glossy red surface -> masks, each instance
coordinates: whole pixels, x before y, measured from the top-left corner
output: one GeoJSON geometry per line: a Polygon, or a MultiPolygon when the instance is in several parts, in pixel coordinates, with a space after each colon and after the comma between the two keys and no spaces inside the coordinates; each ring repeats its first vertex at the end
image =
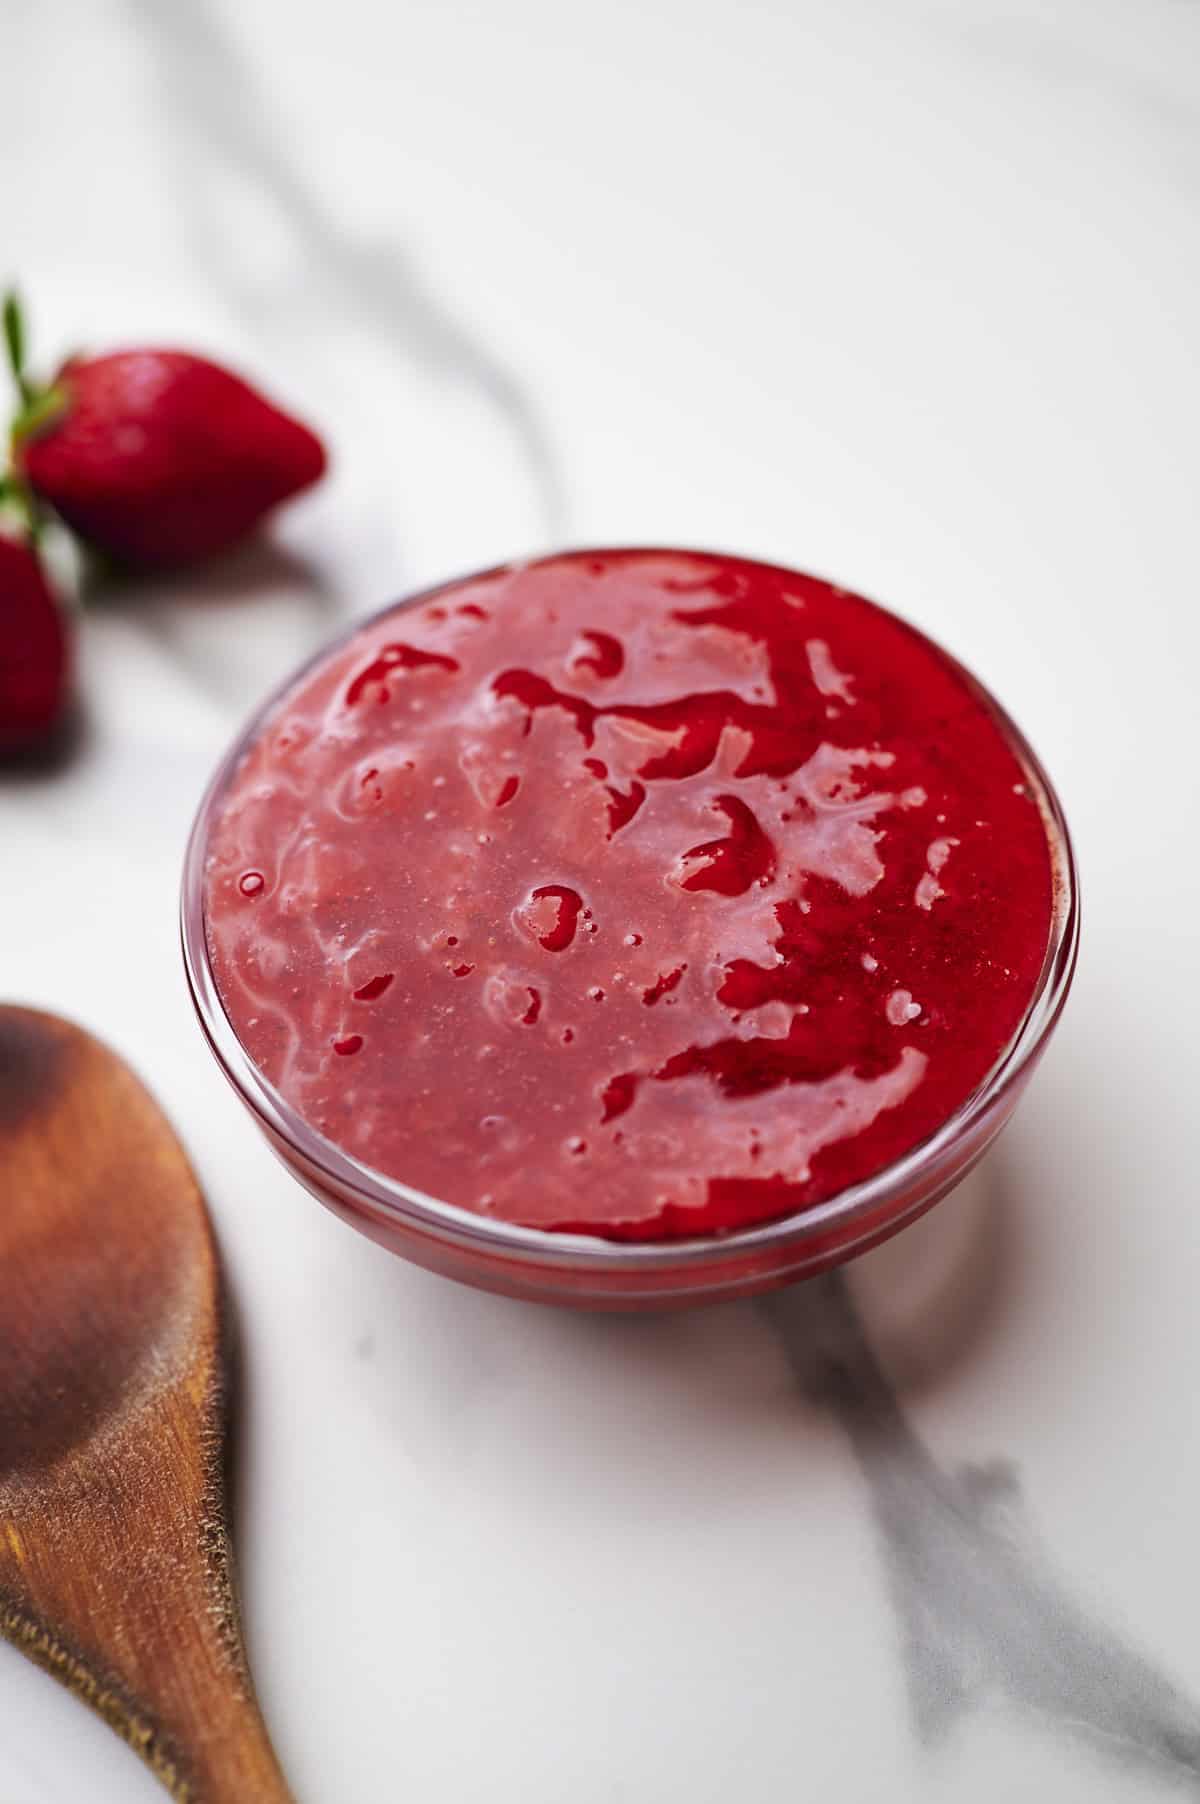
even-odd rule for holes
{"type": "Polygon", "coordinates": [[[517,1223],[634,1240],[703,1235],[801,1210],[880,1170],[937,1129],[983,1080],[1019,1025],[1041,973],[1051,926],[1053,874],[1043,818],[1007,738],[969,679],[926,640],[872,604],[809,577],[737,560],[673,552],[576,554],[469,580],[375,621],[300,678],[250,748],[222,799],[208,845],[205,916],[213,968],[225,1010],[250,1057],[308,1123],[369,1165],[441,1200],[517,1223]]]}

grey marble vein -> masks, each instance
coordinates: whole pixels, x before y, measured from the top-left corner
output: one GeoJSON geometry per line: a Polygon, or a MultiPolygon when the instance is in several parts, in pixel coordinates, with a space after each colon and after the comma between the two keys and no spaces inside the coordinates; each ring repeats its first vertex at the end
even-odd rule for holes
{"type": "Polygon", "coordinates": [[[153,59],[178,177],[176,188],[185,224],[195,235],[204,266],[220,272],[226,292],[246,315],[270,326],[278,297],[264,294],[232,239],[222,201],[224,179],[256,186],[258,196],[291,237],[294,256],[287,282],[310,296],[319,290],[328,302],[332,321],[356,316],[378,331],[385,346],[402,348],[452,380],[473,388],[503,421],[518,455],[524,459],[540,501],[543,530],[550,541],[562,535],[565,509],[564,485],[541,414],[523,381],[460,320],[426,283],[413,258],[394,242],[373,242],[346,228],[319,193],[273,121],[269,96],[224,29],[212,0],[124,0],[153,59]]]}
{"type": "Polygon", "coordinates": [[[935,1460],[912,1429],[866,1338],[841,1276],[833,1273],[763,1303],[805,1393],[831,1412],[845,1433],[866,1481],[900,1631],[913,1720],[920,1741],[931,1743],[972,1707],[996,1696],[1090,1742],[1111,1759],[1138,1766],[1192,1792],[1200,1791],[1200,1708],[1166,1676],[1074,1598],[1050,1568],[1023,1523],[1018,1475],[1007,1461],[947,1471],[935,1460]]]}

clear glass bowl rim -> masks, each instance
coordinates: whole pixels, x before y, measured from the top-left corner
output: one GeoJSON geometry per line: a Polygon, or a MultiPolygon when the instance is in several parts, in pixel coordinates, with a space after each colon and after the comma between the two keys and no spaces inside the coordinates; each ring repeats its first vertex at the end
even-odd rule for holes
{"type": "Polygon", "coordinates": [[[726,559],[791,575],[799,572],[737,554],[650,545],[575,548],[502,564],[439,582],[351,622],[287,675],[259,705],[216,767],[200,802],[186,845],[181,893],[181,939],[187,981],[202,1030],[227,1079],[268,1135],[290,1147],[339,1194],[351,1197],[379,1222],[439,1240],[481,1257],[611,1275],[702,1269],[740,1255],[778,1259],[831,1232],[851,1239],[859,1217],[874,1222],[892,1197],[899,1201],[921,1190],[926,1177],[932,1186],[957,1144],[1001,1104],[1027,1073],[1059,1018],[1074,974],[1079,936],[1078,878],[1074,852],[1059,798],[1037,755],[1011,717],[973,672],[900,615],[895,617],[949,661],[993,716],[1034,785],[1049,841],[1055,880],[1054,914],[1045,958],[1033,996],[1016,1033],[980,1085],[932,1135],[876,1174],[803,1211],[725,1234],[685,1239],[634,1242],[520,1226],[443,1202],[365,1165],[312,1128],[270,1084],[245,1052],[223,1009],[210,960],[204,913],[204,871],[209,829],[223,794],[248,749],[282,700],[305,676],[363,630],[402,609],[419,606],[468,581],[485,579],[549,559],[621,555],[677,555],[726,559]]]}

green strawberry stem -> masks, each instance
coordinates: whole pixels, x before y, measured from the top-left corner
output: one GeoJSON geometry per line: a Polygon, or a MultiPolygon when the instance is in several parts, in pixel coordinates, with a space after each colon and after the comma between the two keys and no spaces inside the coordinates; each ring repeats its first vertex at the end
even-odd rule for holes
{"type": "Polygon", "coordinates": [[[41,536],[42,514],[32,490],[17,466],[16,452],[18,444],[57,413],[65,401],[60,389],[39,390],[29,379],[26,368],[27,339],[23,309],[15,288],[5,293],[0,311],[6,356],[18,398],[18,410],[10,428],[8,469],[0,471],[0,508],[13,512],[30,545],[37,547],[41,536]]]}
{"type": "Polygon", "coordinates": [[[26,360],[27,335],[23,308],[15,288],[5,292],[2,308],[3,333],[8,364],[20,404],[10,429],[12,446],[34,435],[66,406],[66,394],[61,386],[38,387],[28,376],[26,360]]]}
{"type": "Polygon", "coordinates": [[[28,484],[12,473],[0,478],[0,523],[8,515],[12,516],[13,525],[23,534],[30,546],[36,548],[41,542],[43,522],[40,510],[28,484]]]}
{"type": "Polygon", "coordinates": [[[29,408],[35,395],[25,373],[25,358],[26,338],[23,311],[16,289],[10,289],[5,294],[3,302],[3,330],[8,363],[23,409],[29,408]]]}

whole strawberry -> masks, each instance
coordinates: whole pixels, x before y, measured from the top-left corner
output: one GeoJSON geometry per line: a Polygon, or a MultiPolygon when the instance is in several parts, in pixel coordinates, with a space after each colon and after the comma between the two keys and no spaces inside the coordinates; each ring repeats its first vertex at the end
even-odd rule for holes
{"type": "Polygon", "coordinates": [[[323,444],[306,426],[284,413],[233,373],[203,358],[179,350],[135,349],[68,361],[47,391],[29,390],[24,423],[14,436],[14,464],[33,492],[87,542],[126,564],[153,569],[187,564],[224,551],[248,534],[268,511],[317,481],[327,467],[323,444]]]}
{"type": "Polygon", "coordinates": [[[63,716],[69,691],[70,651],[66,622],[33,546],[0,530],[0,756],[37,749],[51,739],[63,716]]]}

